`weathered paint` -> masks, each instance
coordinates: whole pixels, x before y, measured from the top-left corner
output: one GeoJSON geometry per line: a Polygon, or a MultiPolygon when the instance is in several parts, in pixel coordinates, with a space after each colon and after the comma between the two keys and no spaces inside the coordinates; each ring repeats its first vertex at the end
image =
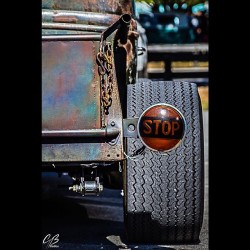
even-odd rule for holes
{"type": "Polygon", "coordinates": [[[55,42],[43,42],[42,47],[42,129],[45,130],[83,129],[100,128],[100,91],[97,67],[95,61],[97,51],[99,42],[85,41],[67,41],[63,42],[57,41],[55,42]]]}
{"type": "MultiPolygon", "coordinates": [[[[91,129],[96,128],[95,123],[91,122],[96,118],[100,127],[101,114],[93,112],[87,105],[92,103],[91,101],[95,100],[94,105],[96,109],[100,108],[100,94],[93,99],[95,92],[90,90],[92,85],[100,91],[100,84],[95,61],[96,58],[91,57],[91,43],[93,52],[96,57],[98,47],[100,42],[74,41],[63,42],[57,41],[55,42],[43,42],[43,54],[47,54],[50,59],[44,57],[43,64],[43,87],[42,91],[43,97],[43,129],[54,129],[58,130],[63,129],[70,130],[75,129],[73,125],[79,128],[79,124],[84,125],[83,129],[91,129]],[[78,118],[70,115],[69,109],[78,110],[78,106],[82,104],[76,101],[85,99],[87,103],[83,103],[82,109],[85,111],[83,119],[78,119],[79,123],[75,123],[71,118],[78,118]],[[81,78],[80,69],[84,70],[91,74],[81,78]],[[84,86],[79,86],[77,75],[83,82],[84,86]],[[60,72],[65,72],[66,76],[60,80],[60,72]],[[48,84],[44,79],[53,79],[52,84],[48,84]],[[67,114],[61,106],[64,102],[67,114]],[[75,88],[82,91],[74,91],[75,88]],[[78,55],[82,52],[84,56],[78,55]],[[80,63],[81,67],[77,67],[80,63]],[[58,98],[58,102],[54,101],[58,98]],[[77,60],[72,60],[77,57],[77,60]],[[55,116],[55,111],[58,116],[55,116]]],[[[113,102],[108,116],[105,116],[105,124],[110,126],[113,121],[116,128],[120,130],[121,132],[114,142],[97,140],[96,142],[91,142],[82,138],[76,142],[73,138],[70,142],[66,140],[55,143],[42,143],[42,162],[46,163],[63,162],[88,162],[119,161],[124,160],[123,147],[122,124],[122,113],[117,80],[114,74],[113,85],[113,102]]],[[[114,39],[114,33],[108,39],[114,39]]],[[[114,62],[114,55],[112,55],[112,65],[114,62]]]]}
{"type": "Polygon", "coordinates": [[[43,144],[42,147],[42,161],[45,162],[74,162],[88,160],[94,160],[99,159],[102,155],[100,146],[98,146],[94,143],[73,143],[67,144],[63,143],[65,144],[43,144]]]}
{"type": "MultiPolygon", "coordinates": [[[[123,119],[120,100],[117,79],[114,71],[112,105],[109,110],[109,115],[101,118],[100,103],[100,79],[98,73],[96,62],[96,56],[99,50],[100,41],[80,41],[76,39],[61,41],[59,37],[56,41],[49,41],[45,39],[42,46],[42,129],[46,131],[61,130],[69,130],[96,129],[100,128],[102,118],[108,126],[111,122],[115,122],[115,127],[121,131],[120,135],[116,139],[114,143],[101,141],[91,142],[82,138],[75,141],[60,140],[56,142],[50,143],[44,142],[42,145],[42,162],[46,163],[61,162],[88,162],[119,161],[125,159],[123,146],[122,119],[123,119]]],[[[59,23],[80,23],[105,26],[109,26],[115,21],[119,19],[121,14],[132,14],[133,10],[132,0],[108,1],[60,0],[51,0],[47,1],[43,0],[42,3],[43,22],[59,23]],[[103,15],[103,24],[100,17],[103,15]],[[73,12],[79,12],[75,16],[73,12]],[[109,18],[104,18],[105,14],[109,18]]],[[[132,33],[129,33],[129,43],[125,47],[128,53],[127,62],[127,70],[130,79],[134,66],[135,57],[132,55],[135,51],[135,38],[133,32],[134,28],[132,24],[132,33]]],[[[61,29],[43,29],[43,35],[60,35],[87,34],[87,31],[71,30],[67,30],[61,29]]],[[[115,34],[112,34],[108,39],[113,41],[115,34]]],[[[114,66],[114,55],[112,55],[112,63],[114,66]]],[[[100,32],[95,32],[95,34],[100,34],[100,32]]]]}
{"type": "Polygon", "coordinates": [[[58,0],[42,0],[42,9],[63,10],[83,11],[86,12],[113,13],[119,15],[126,13],[129,14],[133,13],[133,0],[116,0],[118,1],[110,0],[58,0]]]}

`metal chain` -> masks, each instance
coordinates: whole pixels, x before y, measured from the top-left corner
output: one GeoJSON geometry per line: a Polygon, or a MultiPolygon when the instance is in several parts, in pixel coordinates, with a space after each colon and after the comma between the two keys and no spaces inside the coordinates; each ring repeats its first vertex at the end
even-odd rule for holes
{"type": "Polygon", "coordinates": [[[112,66],[113,68],[112,59],[112,52],[111,43],[104,40],[105,41],[101,41],[100,46],[100,50],[97,55],[98,72],[100,76],[101,88],[101,105],[103,108],[104,113],[107,115],[109,114],[109,108],[112,104],[113,81],[113,71],[112,66]]]}
{"type": "Polygon", "coordinates": [[[110,26],[104,31],[103,31],[101,35],[100,48],[96,58],[98,66],[98,70],[100,78],[101,92],[101,105],[102,127],[105,127],[105,115],[109,115],[109,108],[111,107],[112,103],[113,82],[114,80],[114,68],[112,48],[113,44],[113,38],[108,38],[108,37],[118,29],[122,29],[122,33],[126,32],[126,35],[122,34],[124,39],[127,40],[127,34],[131,19],[130,15],[124,13],[117,21],[110,26]]]}

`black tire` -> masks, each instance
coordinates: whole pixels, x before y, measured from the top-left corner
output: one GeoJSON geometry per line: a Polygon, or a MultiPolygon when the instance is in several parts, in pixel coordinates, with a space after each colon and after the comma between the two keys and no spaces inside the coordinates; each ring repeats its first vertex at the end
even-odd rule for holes
{"type": "Polygon", "coordinates": [[[175,244],[192,243],[199,243],[199,237],[203,219],[204,187],[204,153],[202,112],[200,98],[198,93],[196,84],[184,82],[161,81],[157,82],[143,79],[143,82],[139,82],[133,85],[128,85],[128,105],[127,107],[128,117],[139,117],[144,110],[154,104],[159,103],[165,103],[170,104],[178,109],[184,115],[186,122],[186,131],[182,141],[179,146],[174,149],[163,154],[146,148],[142,154],[135,157],[129,157],[144,146],[139,138],[127,138],[126,144],[128,158],[125,171],[124,202],[124,219],[129,242],[146,243],[171,243],[175,244]]]}

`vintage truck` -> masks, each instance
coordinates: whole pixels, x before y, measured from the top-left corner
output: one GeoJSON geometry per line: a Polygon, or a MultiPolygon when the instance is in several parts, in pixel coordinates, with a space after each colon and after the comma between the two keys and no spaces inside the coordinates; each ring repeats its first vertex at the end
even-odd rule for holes
{"type": "Polygon", "coordinates": [[[181,244],[198,243],[203,219],[204,187],[204,158],[203,131],[201,103],[196,84],[178,81],[154,81],[144,78],[138,78],[137,58],[146,50],[138,46],[138,36],[135,13],[135,4],[133,0],[42,0],[42,132],[41,161],[42,171],[67,172],[72,179],[72,185],[68,188],[82,196],[93,195],[99,196],[104,188],[122,189],[124,193],[124,223],[128,241],[142,243],[177,243],[181,244]]]}

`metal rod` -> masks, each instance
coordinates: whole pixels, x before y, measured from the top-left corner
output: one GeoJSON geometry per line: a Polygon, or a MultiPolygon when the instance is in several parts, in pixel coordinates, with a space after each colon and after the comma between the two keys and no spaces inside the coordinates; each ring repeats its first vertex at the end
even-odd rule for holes
{"type": "Polygon", "coordinates": [[[107,26],[88,25],[82,24],[63,23],[55,23],[43,22],[42,25],[42,29],[56,29],[73,30],[79,30],[88,31],[101,32],[108,28],[107,27],[107,26]]]}
{"type": "Polygon", "coordinates": [[[127,42],[128,33],[131,20],[132,19],[130,15],[129,14],[125,14],[121,17],[120,22],[121,25],[120,28],[118,32],[119,32],[120,40],[121,44],[126,44],[127,42]]]}
{"type": "Polygon", "coordinates": [[[100,41],[101,39],[101,35],[99,34],[91,34],[87,35],[48,35],[42,36],[42,40],[45,41],[60,41],[64,40],[69,41],[75,40],[82,41],[100,41]]]}
{"type": "Polygon", "coordinates": [[[45,22],[54,22],[75,23],[83,23],[85,24],[94,23],[97,25],[104,25],[109,26],[113,23],[119,19],[119,15],[115,14],[102,13],[90,12],[62,10],[53,10],[43,9],[42,12],[42,21],[45,22]]]}
{"type": "Polygon", "coordinates": [[[173,44],[169,45],[163,44],[164,45],[159,44],[156,45],[148,45],[147,49],[148,53],[154,53],[152,52],[159,53],[173,53],[182,52],[180,53],[189,52],[195,53],[197,52],[208,53],[209,49],[209,48],[208,44],[173,44]]]}
{"type": "Polygon", "coordinates": [[[108,128],[104,129],[94,129],[76,130],[58,130],[42,131],[42,137],[51,137],[49,138],[56,137],[80,137],[87,138],[106,137],[116,137],[119,135],[120,131],[119,129],[113,128],[106,129],[108,128]]]}

